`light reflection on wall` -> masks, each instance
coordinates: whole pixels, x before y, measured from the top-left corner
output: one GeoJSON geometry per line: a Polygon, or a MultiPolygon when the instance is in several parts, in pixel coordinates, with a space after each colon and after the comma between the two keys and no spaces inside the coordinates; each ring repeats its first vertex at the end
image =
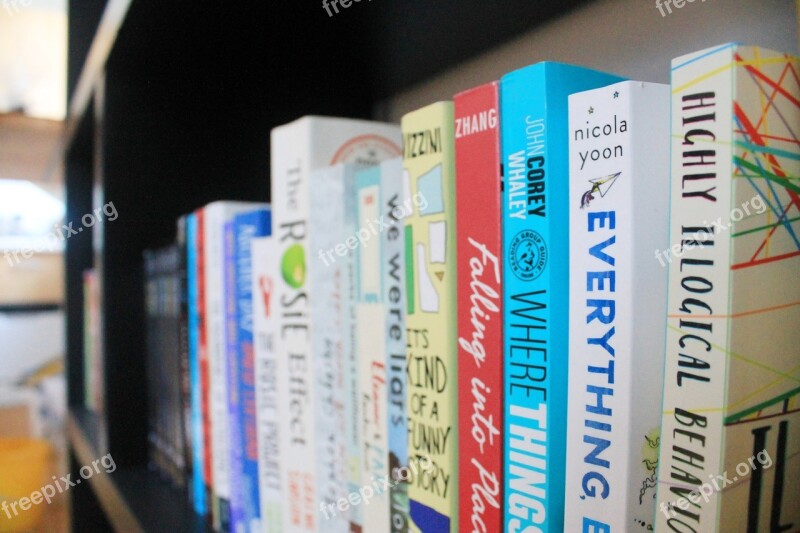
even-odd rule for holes
{"type": "Polygon", "coordinates": [[[66,0],[4,0],[0,5],[0,114],[22,110],[27,116],[57,120],[64,120],[66,105],[66,84],[67,30],[66,0]]]}

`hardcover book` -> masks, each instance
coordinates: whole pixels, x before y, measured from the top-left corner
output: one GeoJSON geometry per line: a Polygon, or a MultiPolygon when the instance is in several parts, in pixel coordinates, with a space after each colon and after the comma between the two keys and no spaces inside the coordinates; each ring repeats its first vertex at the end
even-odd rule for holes
{"type": "Polygon", "coordinates": [[[569,217],[570,264],[569,363],[565,531],[652,531],[655,502],[666,311],[667,272],[652,256],[652,250],[666,248],[669,207],[669,103],[669,85],[627,81],[569,96],[569,217]]]}
{"type": "Polygon", "coordinates": [[[505,530],[521,530],[530,527],[549,532],[563,532],[565,480],[567,380],[568,374],[568,339],[569,207],[567,98],[569,94],[622,81],[619,77],[571,65],[543,62],[509,73],[501,79],[501,132],[504,167],[503,222],[504,257],[503,266],[504,390],[504,497],[505,530]]]}
{"type": "Polygon", "coordinates": [[[797,129],[800,122],[800,60],[795,56],[756,47],[728,44],[676,58],[672,63],[672,139],[670,247],[655,254],[669,270],[669,289],[661,452],[659,462],[657,530],[740,532],[797,530],[800,525],[800,432],[798,372],[800,365],[800,283],[800,215],[800,148],[797,129]]]}
{"type": "Polygon", "coordinates": [[[502,485],[503,473],[502,454],[503,364],[502,353],[501,277],[502,237],[501,226],[502,166],[500,156],[499,82],[492,82],[455,95],[455,153],[457,228],[456,232],[458,300],[458,393],[460,410],[458,428],[460,507],[460,523],[474,531],[499,531],[503,530],[502,485]]]}
{"type": "MultiPolygon", "coordinates": [[[[316,117],[306,117],[272,130],[272,194],[274,214],[274,234],[278,245],[277,258],[281,266],[281,275],[275,286],[278,307],[275,313],[280,335],[276,340],[278,359],[287,361],[289,369],[288,398],[290,416],[281,426],[282,442],[286,443],[285,456],[286,474],[284,491],[286,507],[283,511],[285,529],[289,531],[323,531],[321,500],[315,462],[308,459],[317,453],[318,445],[314,410],[317,405],[317,360],[325,357],[325,353],[314,352],[314,324],[330,318],[313,315],[314,294],[310,285],[315,269],[325,268],[322,257],[341,258],[335,246],[331,249],[311,250],[310,238],[312,229],[312,206],[324,202],[342,202],[341,198],[321,197],[315,184],[310,182],[311,171],[341,163],[378,164],[381,160],[399,155],[400,132],[396,126],[365,121],[316,117]]],[[[317,222],[322,232],[327,231],[324,223],[317,222]]]]}
{"type": "Polygon", "coordinates": [[[458,519],[457,382],[457,333],[455,227],[454,124],[453,102],[438,102],[404,115],[401,124],[404,142],[404,178],[405,197],[415,199],[413,211],[405,220],[407,324],[407,392],[409,469],[423,461],[431,467],[414,475],[408,486],[410,530],[428,532],[459,531],[458,519]]]}

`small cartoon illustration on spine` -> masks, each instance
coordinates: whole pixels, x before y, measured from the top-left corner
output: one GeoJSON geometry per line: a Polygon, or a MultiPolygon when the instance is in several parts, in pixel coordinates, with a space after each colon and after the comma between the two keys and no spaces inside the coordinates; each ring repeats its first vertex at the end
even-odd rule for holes
{"type": "Polygon", "coordinates": [[[590,189],[582,195],[580,207],[582,209],[589,207],[591,201],[595,199],[594,193],[599,193],[600,197],[604,197],[608,192],[618,177],[620,176],[621,172],[601,177],[588,180],[592,184],[590,189]]]}

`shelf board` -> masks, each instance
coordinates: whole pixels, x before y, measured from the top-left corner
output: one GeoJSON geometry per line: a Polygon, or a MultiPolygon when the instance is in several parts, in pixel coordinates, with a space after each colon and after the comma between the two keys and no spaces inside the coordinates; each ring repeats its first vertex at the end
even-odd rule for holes
{"type": "MultiPolygon", "coordinates": [[[[119,467],[110,474],[102,473],[91,477],[88,481],[109,521],[117,531],[159,533],[173,533],[177,531],[196,533],[212,533],[211,529],[204,520],[190,509],[185,491],[174,487],[160,478],[158,474],[142,466],[130,468],[119,467]]],[[[97,416],[84,408],[71,408],[67,424],[67,433],[70,445],[79,464],[88,465],[104,456],[106,448],[102,445],[103,433],[101,423],[97,416]]]]}
{"type": "Polygon", "coordinates": [[[128,12],[132,0],[107,0],[106,6],[99,24],[68,106],[61,139],[50,159],[43,178],[47,180],[63,162],[65,152],[70,146],[92,96],[97,81],[102,77],[105,66],[125,17],[128,12]]]}

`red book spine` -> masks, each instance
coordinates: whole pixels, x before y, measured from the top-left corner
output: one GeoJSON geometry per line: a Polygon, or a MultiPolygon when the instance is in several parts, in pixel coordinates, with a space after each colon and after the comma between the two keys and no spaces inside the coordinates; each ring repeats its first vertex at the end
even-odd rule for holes
{"type": "Polygon", "coordinates": [[[498,96],[500,84],[492,82],[458,94],[454,97],[455,115],[455,129],[458,284],[459,400],[459,522],[465,530],[476,532],[502,531],[502,420],[503,369],[502,364],[501,259],[502,255],[501,208],[502,171],[501,164],[498,96]]]}
{"type": "Polygon", "coordinates": [[[202,413],[204,453],[203,462],[203,469],[206,488],[206,497],[208,513],[211,513],[213,497],[212,444],[211,431],[210,406],[210,368],[208,356],[208,340],[206,328],[207,324],[205,285],[204,244],[204,216],[203,209],[196,210],[197,218],[197,267],[199,334],[199,364],[201,391],[201,409],[202,413]]]}

